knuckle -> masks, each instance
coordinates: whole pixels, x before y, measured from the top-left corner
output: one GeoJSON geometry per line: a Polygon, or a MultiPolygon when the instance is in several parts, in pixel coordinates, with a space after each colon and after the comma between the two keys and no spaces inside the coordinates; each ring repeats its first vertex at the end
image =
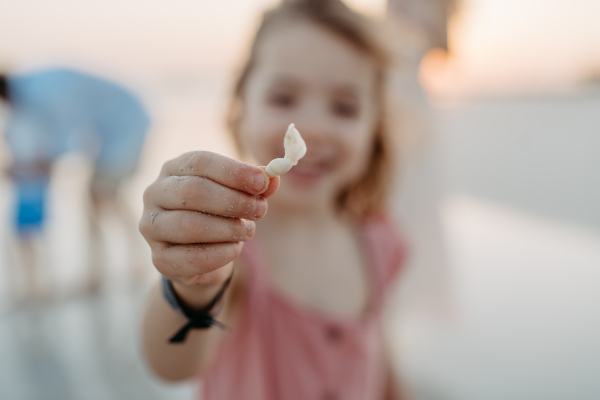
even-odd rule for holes
{"type": "MultiPolygon", "coordinates": [[[[173,172],[177,171],[181,172],[190,171],[196,171],[196,163],[197,151],[187,152],[174,159],[168,170],[173,172]]],[[[171,173],[166,175],[172,175],[171,173]]]]}
{"type": "Polygon", "coordinates": [[[152,249],[152,262],[155,267],[159,272],[164,273],[165,271],[165,266],[167,263],[167,258],[164,249],[154,249],[156,248],[152,249]]]}
{"type": "Polygon", "coordinates": [[[147,238],[148,228],[148,224],[145,217],[146,217],[146,213],[145,212],[139,222],[138,227],[140,233],[141,233],[144,238],[147,238]]]}
{"type": "Polygon", "coordinates": [[[242,242],[238,242],[228,246],[230,250],[230,256],[229,260],[231,261],[235,259],[241,254],[244,243],[242,242]]]}
{"type": "Polygon", "coordinates": [[[178,159],[177,157],[176,159],[167,161],[164,163],[160,171],[159,176],[161,176],[168,175],[168,171],[173,168],[174,163],[176,163],[178,159]]]}
{"type": "Polygon", "coordinates": [[[209,166],[213,159],[214,153],[207,151],[198,151],[190,153],[189,157],[188,162],[192,170],[200,171],[204,171],[209,166]]]}
{"type": "Polygon", "coordinates": [[[190,161],[193,157],[199,153],[201,153],[201,151],[188,151],[190,152],[186,152],[180,155],[176,160],[179,161],[179,164],[184,164],[190,162],[190,161]]]}
{"type": "Polygon", "coordinates": [[[185,153],[175,158],[169,160],[164,163],[159,176],[162,177],[167,177],[171,175],[173,171],[179,170],[181,165],[183,165],[186,163],[184,161],[187,153],[185,153]]]}
{"type": "Polygon", "coordinates": [[[153,217],[152,218],[153,213],[147,212],[146,209],[143,213],[138,225],[139,230],[143,237],[148,241],[152,240],[154,231],[155,232],[154,227],[152,223],[153,217]]]}
{"type": "Polygon", "coordinates": [[[148,205],[151,204],[154,196],[154,184],[150,184],[144,191],[143,196],[143,203],[144,205],[148,205]]]}

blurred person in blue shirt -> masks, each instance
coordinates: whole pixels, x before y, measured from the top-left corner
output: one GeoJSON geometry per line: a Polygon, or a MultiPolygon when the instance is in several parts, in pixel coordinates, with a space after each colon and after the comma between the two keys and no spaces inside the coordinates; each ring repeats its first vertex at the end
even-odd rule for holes
{"type": "Polygon", "coordinates": [[[150,120],[142,104],[133,94],[109,81],[73,70],[62,68],[53,68],[20,75],[0,74],[0,97],[9,107],[10,112],[5,131],[6,142],[13,161],[8,173],[14,184],[16,195],[15,224],[29,276],[31,293],[39,292],[34,273],[36,261],[33,257],[32,240],[42,232],[45,218],[46,201],[49,187],[51,166],[59,157],[69,151],[85,152],[94,162],[94,171],[90,186],[91,205],[90,212],[90,224],[92,245],[90,283],[92,289],[98,289],[100,279],[102,259],[98,249],[102,243],[99,227],[99,217],[107,208],[116,211],[125,221],[131,217],[118,196],[120,185],[133,174],[137,166],[150,120]]]}

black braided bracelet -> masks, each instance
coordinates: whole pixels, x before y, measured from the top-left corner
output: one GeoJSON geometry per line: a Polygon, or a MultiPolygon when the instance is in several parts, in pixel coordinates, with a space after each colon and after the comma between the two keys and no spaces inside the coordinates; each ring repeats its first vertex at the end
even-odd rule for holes
{"type": "Polygon", "coordinates": [[[181,343],[185,342],[187,335],[191,329],[207,329],[211,327],[215,327],[224,331],[228,332],[229,328],[214,319],[222,307],[222,298],[231,281],[232,276],[229,277],[217,294],[208,305],[200,309],[195,309],[185,304],[176,293],[170,280],[163,276],[162,283],[163,293],[168,303],[179,313],[188,319],[188,322],[169,339],[169,343],[181,343]]]}

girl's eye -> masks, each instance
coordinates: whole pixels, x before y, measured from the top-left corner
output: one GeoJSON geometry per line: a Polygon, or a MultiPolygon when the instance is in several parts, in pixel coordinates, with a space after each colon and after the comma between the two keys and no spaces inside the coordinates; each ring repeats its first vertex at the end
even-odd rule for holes
{"type": "Polygon", "coordinates": [[[292,94],[284,93],[274,93],[268,96],[268,103],[275,106],[284,108],[288,108],[294,106],[296,99],[292,94]]]}
{"type": "Polygon", "coordinates": [[[340,117],[347,118],[354,118],[358,116],[359,112],[359,108],[357,104],[353,102],[343,101],[335,101],[332,105],[332,110],[335,115],[340,117]]]}

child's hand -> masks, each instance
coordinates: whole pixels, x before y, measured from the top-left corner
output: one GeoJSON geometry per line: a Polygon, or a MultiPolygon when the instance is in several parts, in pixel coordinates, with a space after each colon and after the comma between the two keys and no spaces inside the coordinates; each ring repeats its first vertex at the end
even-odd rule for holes
{"type": "Polygon", "coordinates": [[[144,210],[139,229],[152,249],[153,263],[160,273],[173,281],[174,285],[187,287],[187,291],[193,288],[205,288],[219,286],[231,275],[232,261],[240,254],[244,241],[249,239],[256,233],[254,221],[263,217],[267,210],[266,198],[273,194],[279,186],[279,177],[269,179],[264,169],[210,152],[194,152],[185,154],[164,164],[158,179],[145,190],[144,197],[144,210]]]}

